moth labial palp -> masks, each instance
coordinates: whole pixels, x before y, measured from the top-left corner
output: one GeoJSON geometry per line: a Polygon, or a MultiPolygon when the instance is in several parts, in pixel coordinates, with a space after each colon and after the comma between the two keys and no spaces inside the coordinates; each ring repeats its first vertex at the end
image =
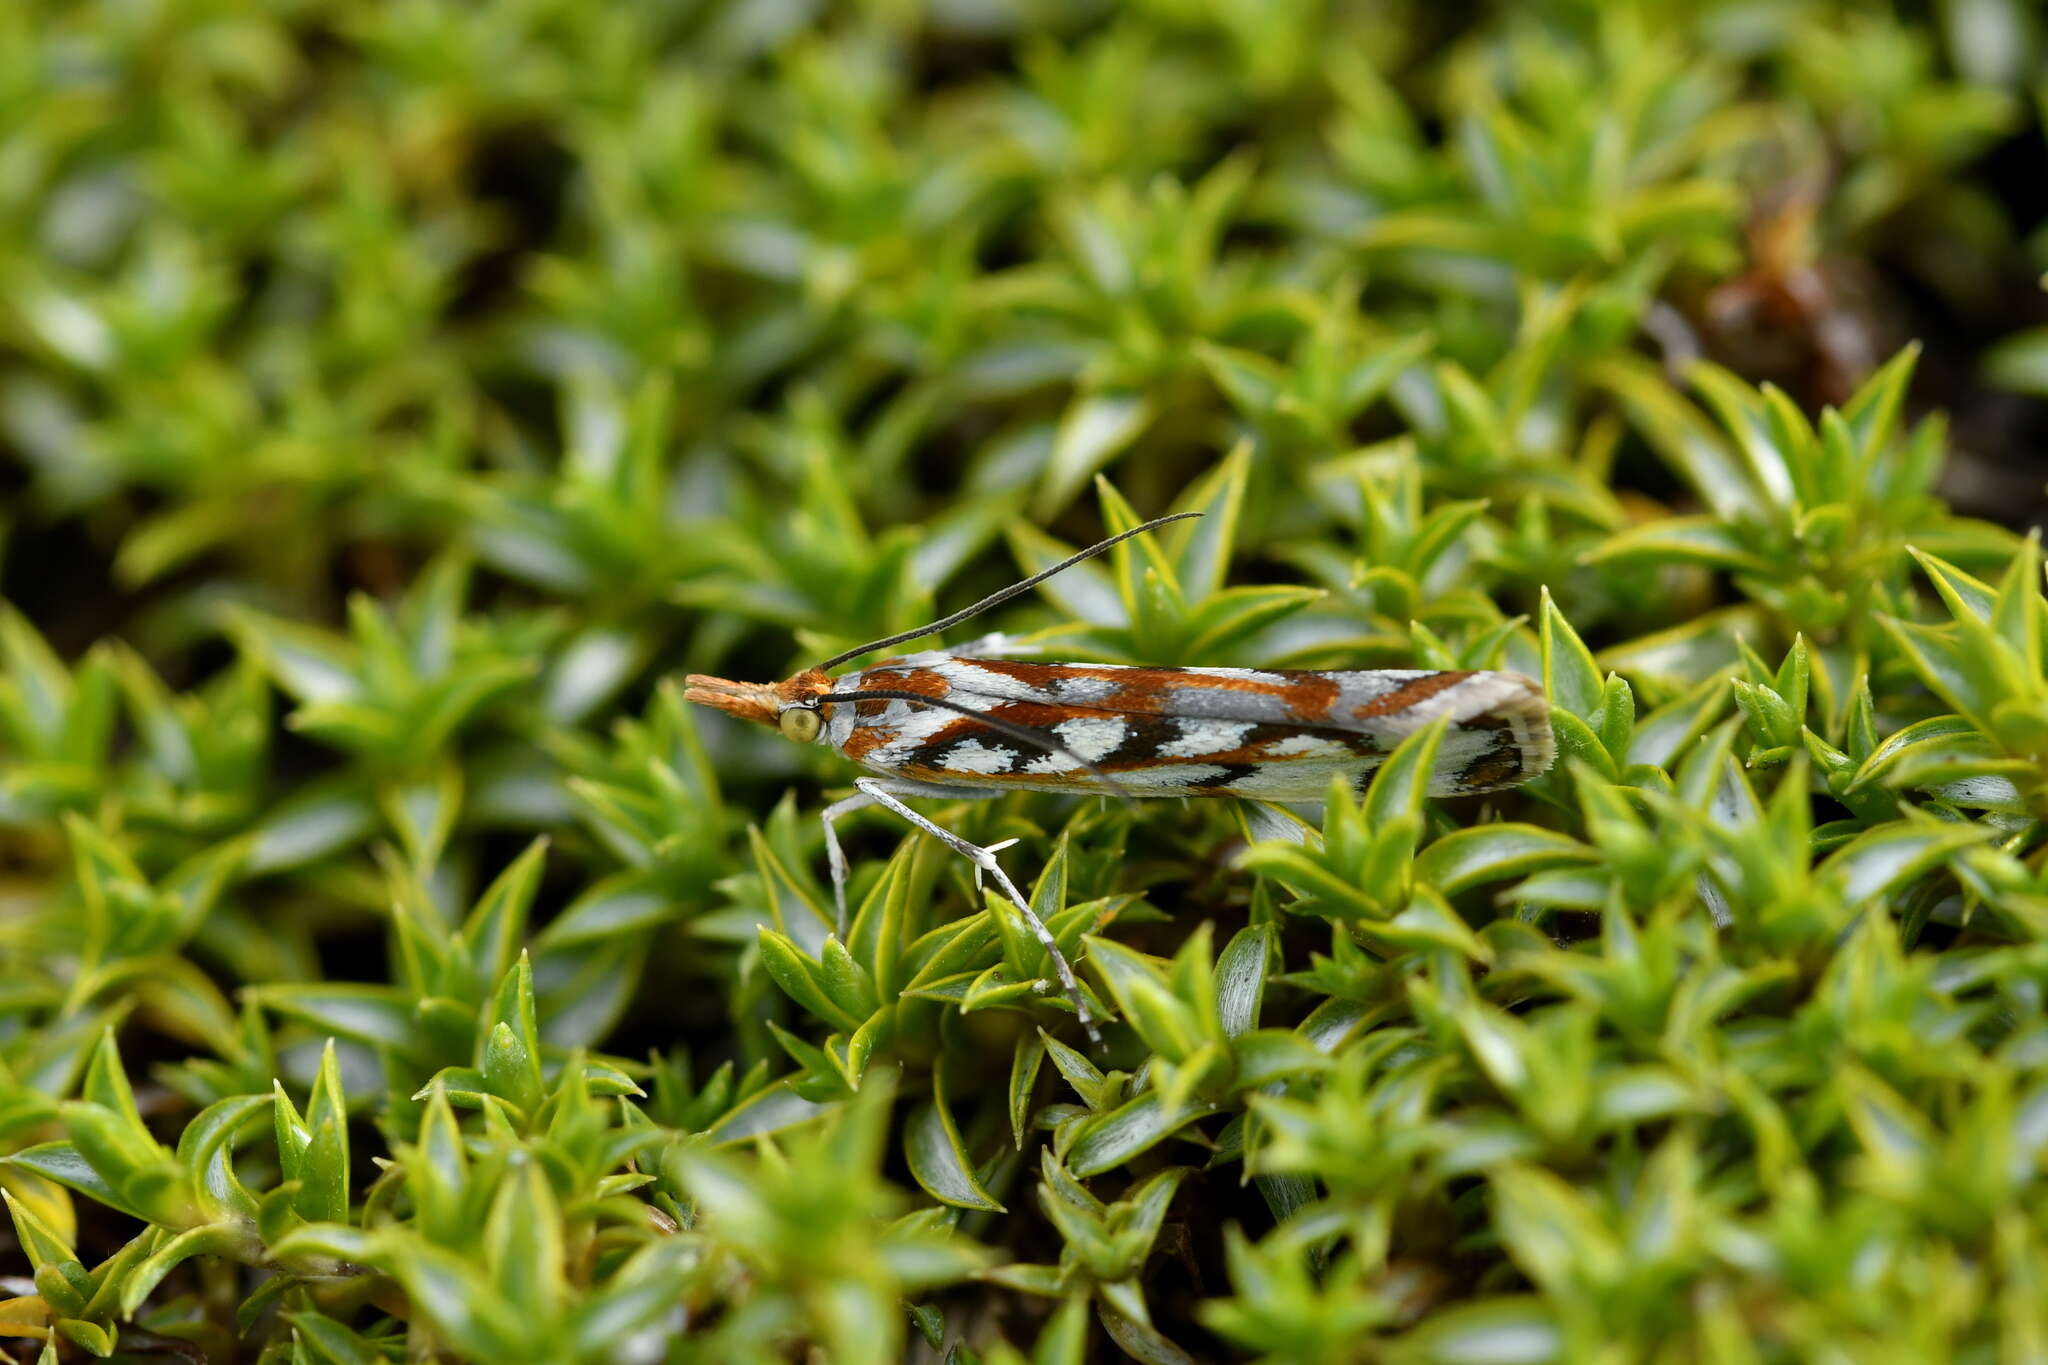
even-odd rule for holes
{"type": "Polygon", "coordinates": [[[1156,519],[1099,543],[934,624],[850,650],[776,684],[747,683],[690,675],[685,699],[776,728],[793,741],[828,745],[869,772],[855,780],[856,793],[823,811],[838,927],[844,933],[846,864],[832,823],[846,813],[881,804],[970,860],[1018,908],[1053,964],[1060,986],[1091,1038],[1101,1041],[1095,1020],[1063,951],[988,848],[960,839],[904,804],[904,798],[981,799],[1022,791],[1131,798],[1232,797],[1282,802],[1322,800],[1335,776],[1361,794],[1372,773],[1403,739],[1441,717],[1449,721],[1430,776],[1430,795],[1461,795],[1515,786],[1547,771],[1556,753],[1541,685],[1521,674],[1493,671],[1391,670],[1340,671],[1054,663],[991,657],[988,647],[955,653],[937,650],[892,657],[835,677],[828,671],[862,655],[948,628],[1130,537],[1197,512],[1156,519]]]}

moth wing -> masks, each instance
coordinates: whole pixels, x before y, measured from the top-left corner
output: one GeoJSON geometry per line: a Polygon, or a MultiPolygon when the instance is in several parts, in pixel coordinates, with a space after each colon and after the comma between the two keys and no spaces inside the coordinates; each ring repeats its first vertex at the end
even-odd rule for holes
{"type": "MultiPolygon", "coordinates": [[[[1548,768],[1555,752],[1541,687],[1522,675],[1501,672],[1260,670],[1227,668],[1174,669],[966,658],[926,653],[876,664],[844,686],[858,688],[943,687],[946,700],[1052,734],[1069,750],[1115,774],[1120,782],[1159,794],[1254,795],[1294,801],[1322,795],[1332,774],[1362,777],[1407,736],[1441,715],[1451,720],[1431,784],[1436,795],[1483,791],[1524,781],[1548,768]]],[[[1049,753],[1023,757],[966,716],[890,716],[898,741],[874,755],[895,766],[952,781],[984,780],[1072,791],[1100,785],[1069,760],[1049,753]]]]}

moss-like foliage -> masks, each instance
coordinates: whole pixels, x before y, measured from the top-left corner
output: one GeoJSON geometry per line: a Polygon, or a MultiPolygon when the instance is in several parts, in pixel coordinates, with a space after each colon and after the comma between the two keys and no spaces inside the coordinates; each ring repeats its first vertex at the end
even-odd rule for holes
{"type": "Polygon", "coordinates": [[[1936,480],[2029,455],[1969,376],[2042,386],[2029,313],[2044,30],[2029,3],[1535,3],[585,0],[26,0],[0,13],[0,1193],[1,1335],[21,1360],[998,1363],[2036,1360],[2048,1352],[2048,606],[2022,494],[1952,507],[1936,480]],[[1148,514],[1205,511],[1061,576],[987,620],[1055,657],[1180,665],[1517,668],[1546,683],[1562,756],[1541,781],[1488,798],[1426,799],[1431,731],[1317,816],[1217,802],[926,802],[934,818],[1001,853],[1112,1022],[1093,1048],[1015,909],[977,890],[968,865],[878,812],[849,823],[851,922],[835,933],[817,813],[853,776],[844,759],[682,705],[684,670],[763,681],[944,612],[1148,514]]]}

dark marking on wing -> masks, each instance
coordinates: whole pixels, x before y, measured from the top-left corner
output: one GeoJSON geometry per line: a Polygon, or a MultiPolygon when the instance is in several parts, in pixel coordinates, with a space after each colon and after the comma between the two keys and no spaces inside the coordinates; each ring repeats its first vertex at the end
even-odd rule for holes
{"type": "MultiPolygon", "coordinates": [[[[1381,757],[1384,752],[1374,736],[1352,731],[1270,722],[1252,724],[1233,748],[1208,752],[1162,756],[1162,749],[1185,740],[1185,731],[1176,717],[1127,712],[1119,717],[1125,727],[1117,746],[1093,758],[1098,769],[1111,773],[1191,766],[1221,766],[1232,770],[1230,777],[1215,779],[1189,791],[1198,794],[1222,794],[1242,774],[1301,761],[1327,763],[1333,760],[1329,752],[1273,755],[1268,748],[1308,734],[1335,744],[1364,760],[1381,757]]],[[[946,758],[957,746],[977,738],[991,745],[1028,749],[1014,770],[1000,775],[1021,785],[1069,780],[1081,769],[1064,763],[1051,772],[1020,771],[1037,754],[971,716],[956,716],[903,757],[900,768],[907,773],[927,772],[938,781],[954,771],[945,767],[946,758]]],[[[987,710],[992,717],[1057,738],[1054,727],[1075,715],[1073,708],[1037,702],[992,700],[987,710]]],[[[855,738],[880,731],[855,730],[855,738]]]]}
{"type": "MultiPolygon", "coordinates": [[[[1105,771],[1142,767],[1158,762],[1157,749],[1179,733],[1171,720],[1157,715],[1126,715],[1124,732],[1117,746],[1093,761],[1105,771]]],[[[943,757],[961,742],[986,735],[1009,740],[972,717],[959,716],[906,756],[905,767],[943,768],[943,757]]],[[[1023,701],[991,700],[986,712],[999,720],[1037,730],[1056,742],[1055,725],[1074,716],[1074,709],[1059,705],[1023,701]]],[[[1050,779],[1058,774],[1015,773],[1017,780],[1050,779]]]]}
{"type": "Polygon", "coordinates": [[[1208,779],[1189,789],[1191,794],[1206,795],[1231,795],[1233,786],[1257,772],[1257,765],[1248,763],[1225,763],[1220,765],[1226,770],[1221,774],[1208,779]]]}
{"type": "Polygon", "coordinates": [[[1524,757],[1511,732],[1504,729],[1496,733],[1495,743],[1461,768],[1457,780],[1459,785],[1473,791],[1510,785],[1520,776],[1524,767],[1524,757]]]}

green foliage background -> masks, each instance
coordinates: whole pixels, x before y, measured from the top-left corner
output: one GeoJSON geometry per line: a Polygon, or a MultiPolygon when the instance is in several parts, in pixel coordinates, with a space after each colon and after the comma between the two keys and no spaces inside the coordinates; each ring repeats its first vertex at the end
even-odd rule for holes
{"type": "Polygon", "coordinates": [[[1972,375],[2048,390],[2032,280],[2048,260],[2009,168],[2039,179],[2042,26],[2025,0],[1934,3],[1145,3],[459,0],[29,0],[0,10],[0,777],[0,1328],[24,1359],[627,1361],[1398,1361],[2048,1360],[2048,682],[2040,553],[2008,527],[1955,515],[1935,490],[1952,445],[1926,389],[1978,409],[1972,375]],[[882,818],[853,825],[855,922],[834,934],[815,818],[849,765],[680,705],[682,669],[761,680],[948,609],[1103,532],[1176,507],[1209,512],[1062,577],[992,622],[1068,657],[1178,664],[1518,667],[1545,679],[1563,752],[1553,774],[1495,799],[1424,800],[1431,731],[1315,827],[1263,808],[1014,798],[934,814],[1005,855],[1117,1024],[1093,1052],[1012,910],[979,897],[960,862],[882,818]]]}

